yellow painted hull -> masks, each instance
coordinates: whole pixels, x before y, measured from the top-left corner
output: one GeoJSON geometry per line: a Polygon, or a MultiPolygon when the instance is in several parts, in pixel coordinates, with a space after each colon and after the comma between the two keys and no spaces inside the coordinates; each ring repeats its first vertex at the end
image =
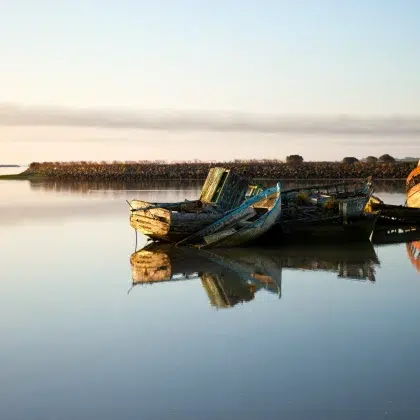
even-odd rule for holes
{"type": "Polygon", "coordinates": [[[378,211],[373,209],[373,205],[378,204],[382,204],[382,201],[378,198],[372,195],[369,199],[364,209],[365,214],[366,213],[373,214],[377,214],[378,212],[378,211]]]}

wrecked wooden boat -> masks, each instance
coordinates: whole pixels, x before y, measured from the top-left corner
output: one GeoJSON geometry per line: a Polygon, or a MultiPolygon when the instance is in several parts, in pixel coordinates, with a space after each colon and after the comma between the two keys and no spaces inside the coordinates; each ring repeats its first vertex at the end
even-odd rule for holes
{"type": "Polygon", "coordinates": [[[133,228],[154,240],[160,240],[168,242],[178,242],[218,220],[225,214],[238,206],[244,201],[246,192],[249,184],[249,180],[232,172],[228,169],[217,167],[210,169],[199,199],[195,200],[172,203],[152,203],[140,200],[133,200],[129,202],[130,208],[130,223],[133,228]]]}
{"type": "Polygon", "coordinates": [[[335,236],[345,233],[351,233],[358,237],[369,237],[377,215],[364,216],[364,209],[373,191],[372,180],[308,186],[280,192],[279,186],[265,189],[260,185],[252,183],[246,178],[234,173],[228,169],[217,167],[211,168],[205,182],[199,199],[174,203],[152,203],[134,199],[130,203],[130,222],[132,227],[154,240],[178,243],[178,245],[192,245],[205,248],[238,246],[242,244],[255,241],[268,232],[277,238],[278,230],[287,235],[304,234],[303,236],[335,236]],[[277,224],[281,224],[276,229],[270,230],[277,224]]]}
{"type": "Polygon", "coordinates": [[[402,227],[407,226],[420,226],[420,208],[412,207],[405,205],[400,205],[386,204],[379,198],[372,195],[365,207],[365,212],[372,214],[379,214],[379,216],[377,224],[383,226],[398,226],[402,227]]]}
{"type": "Polygon", "coordinates": [[[420,226],[420,160],[418,166],[408,175],[406,182],[406,201],[404,205],[393,205],[384,203],[381,199],[372,195],[369,200],[365,208],[365,212],[373,214],[380,214],[378,224],[388,226],[420,226]]]}
{"type": "Polygon", "coordinates": [[[372,197],[366,207],[365,211],[369,213],[379,214],[379,224],[383,225],[408,226],[420,226],[420,208],[411,207],[400,205],[385,204],[383,201],[376,197],[372,197]]]}
{"type": "MultiPolygon", "coordinates": [[[[303,204],[313,204],[319,206],[324,206],[333,200],[337,207],[339,202],[346,202],[350,203],[348,213],[352,208],[355,212],[357,216],[364,208],[360,208],[363,202],[368,200],[374,191],[374,184],[370,176],[366,181],[351,181],[318,185],[313,185],[285,190],[281,191],[282,199],[282,203],[283,207],[300,202],[303,204]]],[[[258,184],[250,184],[246,196],[248,198],[261,193],[265,188],[258,184]]]]}
{"type": "Polygon", "coordinates": [[[288,197],[295,195],[299,193],[306,192],[308,195],[313,194],[319,194],[329,196],[334,196],[337,198],[344,198],[367,194],[372,189],[374,185],[371,177],[369,177],[365,180],[347,181],[324,184],[317,184],[304,187],[299,187],[283,191],[283,194],[288,197]]]}
{"type": "Polygon", "coordinates": [[[241,206],[225,215],[211,225],[183,240],[177,245],[188,244],[201,248],[214,248],[238,246],[253,242],[268,231],[280,217],[281,213],[281,196],[280,183],[273,187],[269,188],[245,201],[241,206]]]}
{"type": "Polygon", "coordinates": [[[283,203],[281,217],[267,234],[263,236],[262,240],[273,243],[283,242],[322,241],[344,242],[368,240],[372,234],[378,215],[374,214],[369,215],[363,211],[374,190],[373,184],[370,179],[364,182],[344,183],[319,186],[312,186],[285,191],[282,195],[283,203]]]}
{"type": "Polygon", "coordinates": [[[420,159],[418,165],[408,176],[406,182],[406,205],[409,207],[420,208],[420,159]]]}
{"type": "Polygon", "coordinates": [[[380,214],[378,224],[388,226],[420,226],[420,160],[418,166],[408,175],[406,182],[406,201],[404,205],[393,205],[384,203],[381,199],[372,195],[369,200],[365,208],[365,212],[373,214],[380,214]]]}
{"type": "Polygon", "coordinates": [[[366,204],[374,191],[374,185],[370,177],[365,181],[346,182],[322,185],[316,185],[287,190],[283,192],[283,200],[284,206],[295,205],[297,201],[302,205],[314,204],[318,207],[339,209],[338,208],[341,203],[344,206],[346,215],[350,218],[359,216],[363,211],[366,204]]]}

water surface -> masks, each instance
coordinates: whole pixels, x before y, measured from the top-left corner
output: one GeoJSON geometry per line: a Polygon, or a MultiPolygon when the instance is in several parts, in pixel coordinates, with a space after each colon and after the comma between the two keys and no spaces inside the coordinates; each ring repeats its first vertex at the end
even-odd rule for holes
{"type": "MultiPolygon", "coordinates": [[[[420,407],[420,280],[412,238],[394,244],[368,243],[338,247],[312,245],[203,254],[187,253],[180,256],[169,249],[140,251],[146,240],[140,235],[135,249],[135,235],[128,222],[128,206],[125,200],[172,201],[197,198],[201,185],[200,181],[120,184],[0,181],[0,245],[2,276],[0,286],[1,374],[0,419],[161,419],[368,418],[418,418],[420,407]]],[[[389,203],[403,204],[404,183],[379,183],[376,194],[389,203]]]]}

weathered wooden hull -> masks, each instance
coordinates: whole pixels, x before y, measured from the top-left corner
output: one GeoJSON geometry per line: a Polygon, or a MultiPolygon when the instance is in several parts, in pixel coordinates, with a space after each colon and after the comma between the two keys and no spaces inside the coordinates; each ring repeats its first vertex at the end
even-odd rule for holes
{"type": "Polygon", "coordinates": [[[406,203],[408,207],[416,208],[420,208],[420,183],[419,183],[408,191],[407,194],[406,203]]]}
{"type": "Polygon", "coordinates": [[[418,166],[411,172],[407,178],[406,183],[406,203],[408,207],[420,208],[420,160],[418,166]]]}
{"type": "MultiPolygon", "coordinates": [[[[131,211],[130,218],[130,225],[135,229],[152,239],[170,242],[176,242],[209,225],[221,217],[220,213],[211,212],[207,213],[203,212],[195,212],[189,213],[177,212],[163,208],[159,208],[153,207],[153,203],[141,202],[145,210],[138,206],[136,211],[131,211]]],[[[140,205],[139,201],[136,205],[140,205]]]]}

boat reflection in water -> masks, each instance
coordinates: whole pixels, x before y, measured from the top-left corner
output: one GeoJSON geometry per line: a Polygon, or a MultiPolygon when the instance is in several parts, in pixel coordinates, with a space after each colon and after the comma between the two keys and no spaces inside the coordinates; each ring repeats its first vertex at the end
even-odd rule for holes
{"type": "Polygon", "coordinates": [[[254,299],[256,293],[263,290],[281,296],[282,269],[295,270],[324,271],[336,273],[339,278],[375,282],[375,268],[380,262],[370,241],[341,247],[313,245],[277,248],[243,248],[221,249],[208,251],[153,243],[132,254],[130,259],[133,285],[180,281],[192,279],[199,279],[209,298],[211,305],[217,308],[228,308],[254,299]]]}
{"type": "Polygon", "coordinates": [[[390,227],[385,227],[375,230],[375,231],[372,237],[372,242],[376,245],[381,245],[383,246],[401,243],[405,243],[408,257],[409,260],[420,274],[420,226],[415,226],[411,227],[407,226],[388,226],[390,227]]]}
{"type": "Polygon", "coordinates": [[[418,272],[420,273],[420,240],[416,241],[414,241],[406,243],[407,253],[411,262],[418,272]]]}

